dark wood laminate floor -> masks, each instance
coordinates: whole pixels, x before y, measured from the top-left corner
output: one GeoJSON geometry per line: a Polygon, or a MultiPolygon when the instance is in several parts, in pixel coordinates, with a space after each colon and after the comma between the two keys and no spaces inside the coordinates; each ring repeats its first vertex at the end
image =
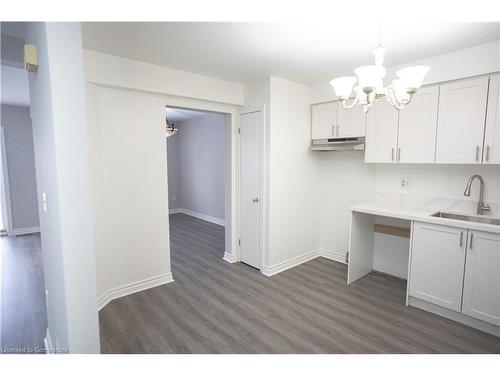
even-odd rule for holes
{"type": "Polygon", "coordinates": [[[44,351],[44,339],[47,324],[41,248],[39,233],[12,237],[4,236],[0,237],[1,287],[0,294],[0,312],[1,316],[0,325],[0,341],[1,353],[39,353],[44,351]]]}
{"type": "Polygon", "coordinates": [[[239,263],[230,264],[222,260],[224,244],[224,231],[223,227],[181,214],[170,215],[172,265],[175,282],[121,298],[110,303],[100,313],[101,348],[104,353],[500,353],[500,339],[482,332],[412,307],[404,307],[406,283],[398,279],[373,273],[351,286],[346,285],[346,266],[330,260],[319,258],[269,278],[252,268],[239,263]]]}

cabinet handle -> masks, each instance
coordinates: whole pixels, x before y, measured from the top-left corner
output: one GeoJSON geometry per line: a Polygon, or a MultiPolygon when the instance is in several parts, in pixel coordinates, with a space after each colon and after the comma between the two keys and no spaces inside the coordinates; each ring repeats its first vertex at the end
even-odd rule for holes
{"type": "Polygon", "coordinates": [[[464,246],[463,245],[463,231],[461,231],[460,234],[460,247],[464,246]]]}
{"type": "Polygon", "coordinates": [[[473,248],[472,243],[473,245],[473,233],[471,233],[470,240],[469,249],[472,249],[473,248]]]}
{"type": "Polygon", "coordinates": [[[479,148],[480,150],[479,146],[476,146],[476,161],[479,161],[479,148]]]}
{"type": "Polygon", "coordinates": [[[490,147],[491,146],[487,145],[486,150],[486,156],[485,156],[487,163],[489,160],[489,155],[490,147]]]}
{"type": "Polygon", "coordinates": [[[339,137],[339,130],[340,126],[338,124],[336,127],[337,131],[336,135],[337,134],[336,136],[339,137]]]}
{"type": "Polygon", "coordinates": [[[401,148],[398,148],[398,155],[397,157],[398,161],[397,159],[398,163],[401,159],[401,148]]]}
{"type": "Polygon", "coordinates": [[[336,127],[334,124],[332,127],[332,137],[335,137],[335,131],[336,127]]]}

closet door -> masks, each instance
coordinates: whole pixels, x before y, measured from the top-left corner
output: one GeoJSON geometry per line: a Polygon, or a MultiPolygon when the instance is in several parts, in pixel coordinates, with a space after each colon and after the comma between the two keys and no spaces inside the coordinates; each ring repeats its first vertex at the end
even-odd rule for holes
{"type": "Polygon", "coordinates": [[[439,86],[421,88],[414,96],[412,100],[399,114],[398,153],[398,162],[403,163],[434,163],[435,156],[436,134],[438,111],[439,86]]]}
{"type": "Polygon", "coordinates": [[[486,124],[483,157],[483,163],[488,164],[500,164],[500,75],[497,75],[490,78],[489,89],[486,124]]]}
{"type": "Polygon", "coordinates": [[[486,105],[488,85],[488,78],[481,78],[464,80],[441,85],[440,89],[436,157],[436,163],[475,164],[480,164],[482,157],[483,138],[486,112],[486,105]]]}
{"type": "Polygon", "coordinates": [[[366,119],[366,139],[365,162],[372,163],[389,163],[396,162],[396,158],[398,130],[398,111],[393,108],[390,104],[384,101],[373,104],[368,113],[366,119]]]}

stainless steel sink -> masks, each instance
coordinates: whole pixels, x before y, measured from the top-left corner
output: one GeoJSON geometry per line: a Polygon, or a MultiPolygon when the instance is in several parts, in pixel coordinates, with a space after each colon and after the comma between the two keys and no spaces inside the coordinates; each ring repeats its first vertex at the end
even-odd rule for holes
{"type": "Polygon", "coordinates": [[[481,223],[495,225],[500,225],[500,219],[496,219],[492,218],[475,216],[456,214],[452,213],[441,212],[437,212],[433,214],[430,216],[437,217],[465,221],[481,223]]]}

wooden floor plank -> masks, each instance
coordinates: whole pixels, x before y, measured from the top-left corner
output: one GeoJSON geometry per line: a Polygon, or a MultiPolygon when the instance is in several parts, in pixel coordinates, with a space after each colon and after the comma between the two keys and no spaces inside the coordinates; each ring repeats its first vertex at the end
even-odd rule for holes
{"type": "Polygon", "coordinates": [[[101,344],[103,353],[500,353],[500,339],[466,326],[412,307],[404,306],[406,281],[373,273],[350,286],[346,285],[346,266],[321,257],[271,277],[266,277],[256,270],[241,263],[230,264],[222,260],[224,249],[224,227],[182,214],[170,215],[172,271],[176,282],[141,292],[113,301],[100,312],[101,344]]]}

